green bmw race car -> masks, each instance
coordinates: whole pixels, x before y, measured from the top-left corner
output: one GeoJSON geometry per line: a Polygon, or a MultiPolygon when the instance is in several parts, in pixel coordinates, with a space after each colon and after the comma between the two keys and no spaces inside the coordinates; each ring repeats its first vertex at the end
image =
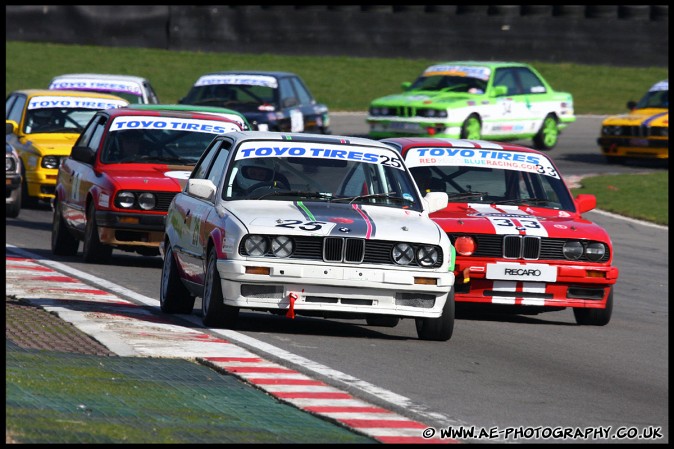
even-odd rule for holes
{"type": "Polygon", "coordinates": [[[423,71],[416,81],[402,83],[403,93],[386,96],[373,100],[370,105],[367,120],[370,129],[369,137],[377,139],[390,137],[419,136],[471,139],[484,139],[502,141],[532,139],[534,148],[541,150],[551,150],[556,145],[561,131],[575,120],[572,94],[565,92],[556,92],[533,67],[523,63],[499,62],[458,61],[434,64],[423,71]]]}

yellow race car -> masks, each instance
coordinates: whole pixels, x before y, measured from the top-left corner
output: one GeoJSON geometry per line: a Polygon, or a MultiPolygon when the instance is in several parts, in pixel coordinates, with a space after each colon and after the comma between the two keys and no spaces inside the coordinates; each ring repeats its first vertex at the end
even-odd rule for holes
{"type": "Polygon", "coordinates": [[[638,103],[633,101],[626,103],[630,113],[607,117],[602,123],[600,136],[597,141],[604,155],[609,163],[620,162],[628,158],[668,159],[668,80],[663,80],[653,85],[638,103]]]}
{"type": "Polygon", "coordinates": [[[68,91],[64,90],[29,89],[13,91],[6,98],[6,142],[16,149],[21,159],[23,172],[22,193],[22,205],[34,205],[40,200],[48,200],[54,197],[54,192],[60,160],[70,154],[73,145],[84,128],[96,111],[104,109],[123,107],[129,105],[128,101],[114,95],[91,92],[68,91]]]}

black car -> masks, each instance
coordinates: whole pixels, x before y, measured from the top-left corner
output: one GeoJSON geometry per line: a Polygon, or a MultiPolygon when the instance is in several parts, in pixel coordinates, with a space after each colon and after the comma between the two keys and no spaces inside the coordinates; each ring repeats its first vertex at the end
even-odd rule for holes
{"type": "Polygon", "coordinates": [[[179,103],[184,104],[226,107],[242,113],[257,131],[300,132],[330,134],[330,127],[328,107],[316,101],[300,77],[294,73],[273,71],[227,71],[205,74],[198,79],[188,93],[179,103]]]}

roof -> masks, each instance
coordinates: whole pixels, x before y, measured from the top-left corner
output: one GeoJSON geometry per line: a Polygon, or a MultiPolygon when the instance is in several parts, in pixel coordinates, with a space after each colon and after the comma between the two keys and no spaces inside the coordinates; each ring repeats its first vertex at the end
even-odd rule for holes
{"type": "Polygon", "coordinates": [[[131,81],[139,83],[147,82],[148,80],[143,77],[133,75],[111,74],[87,73],[72,73],[70,74],[63,74],[56,76],[52,80],[52,82],[57,79],[68,78],[79,79],[77,78],[97,79],[109,81],[112,80],[118,80],[131,81]]]}
{"type": "Polygon", "coordinates": [[[330,135],[307,133],[278,132],[258,131],[238,131],[236,132],[228,133],[228,136],[233,136],[238,139],[278,140],[286,142],[286,145],[292,144],[292,142],[305,142],[334,143],[346,143],[356,145],[373,146],[392,150],[391,146],[383,144],[379,141],[367,138],[329,134],[330,135]]]}
{"type": "Polygon", "coordinates": [[[276,78],[290,76],[298,76],[297,74],[289,72],[279,71],[251,71],[244,70],[240,71],[225,71],[213,72],[207,73],[201,76],[218,75],[236,75],[234,74],[243,75],[252,75],[271,76],[276,78]]]}
{"type": "Polygon", "coordinates": [[[394,138],[386,138],[381,140],[384,144],[388,141],[394,141],[405,147],[433,146],[440,147],[465,148],[477,149],[484,148],[492,149],[496,146],[500,147],[499,150],[525,152],[539,154],[544,154],[535,149],[512,143],[481,140],[456,139],[452,139],[425,137],[396,137],[394,138]]]}
{"type": "Polygon", "coordinates": [[[136,107],[137,105],[133,105],[128,107],[104,110],[110,117],[131,116],[144,116],[190,118],[228,122],[235,123],[235,119],[217,115],[211,112],[204,112],[194,111],[194,108],[187,110],[180,110],[153,108],[136,107]]]}
{"type": "Polygon", "coordinates": [[[22,89],[11,92],[13,93],[21,93],[25,94],[29,97],[40,96],[60,96],[94,98],[98,98],[124,101],[128,103],[128,101],[115,95],[105,93],[85,91],[65,90],[34,89],[33,89],[22,89]]]}

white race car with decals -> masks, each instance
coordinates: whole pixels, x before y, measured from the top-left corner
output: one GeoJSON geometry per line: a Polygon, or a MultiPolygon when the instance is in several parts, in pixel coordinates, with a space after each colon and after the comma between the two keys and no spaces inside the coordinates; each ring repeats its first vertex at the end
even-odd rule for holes
{"type": "Polygon", "coordinates": [[[447,236],[428,214],[447,206],[447,195],[441,192],[423,199],[398,152],[373,140],[341,136],[328,137],[316,134],[249,131],[219,135],[208,147],[187,181],[185,189],[175,197],[168,211],[162,252],[164,259],[160,297],[162,311],[169,313],[191,313],[196,297],[201,297],[204,325],[235,327],[240,309],[264,311],[293,318],[297,315],[362,319],[371,325],[394,327],[401,318],[414,318],[419,339],[444,341],[452,338],[454,318],[454,250],[447,236]]]}
{"type": "Polygon", "coordinates": [[[400,151],[422,192],[446,192],[449,197],[448,207],[430,215],[449,236],[457,251],[456,267],[456,303],[471,303],[528,314],[572,308],[578,324],[605,325],[610,321],[613,302],[613,287],[619,275],[618,267],[612,266],[613,252],[610,237],[604,229],[581,216],[596,206],[595,195],[582,194],[573,198],[553,162],[543,153],[523,146],[479,140],[428,138],[390,138],[381,141],[400,151]]]}

